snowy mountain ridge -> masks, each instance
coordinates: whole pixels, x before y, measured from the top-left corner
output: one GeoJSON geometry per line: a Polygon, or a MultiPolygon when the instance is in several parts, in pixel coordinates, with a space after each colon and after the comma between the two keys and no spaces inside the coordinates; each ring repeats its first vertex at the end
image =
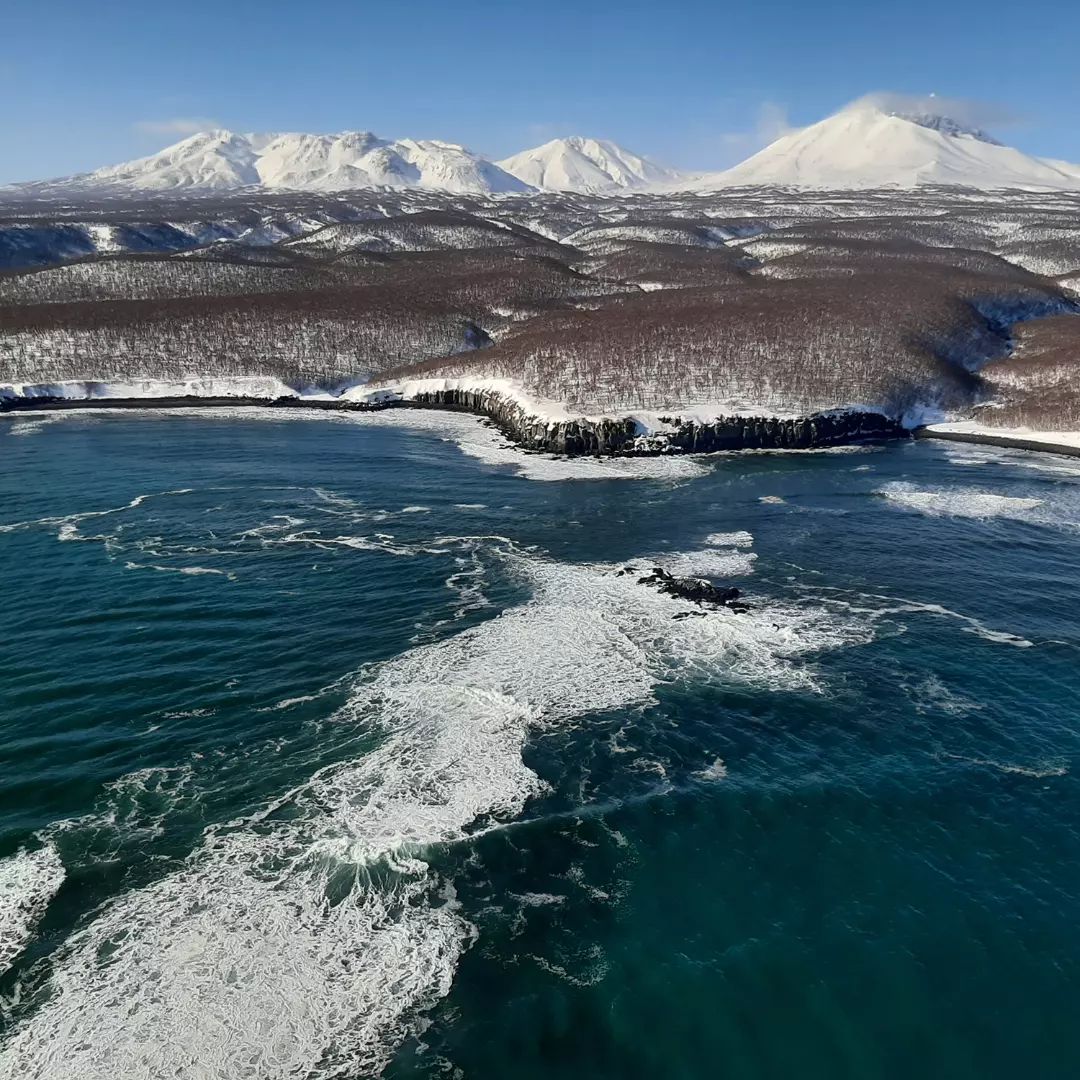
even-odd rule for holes
{"type": "Polygon", "coordinates": [[[735,167],[719,173],[686,174],[659,164],[609,141],[576,136],[556,139],[495,162],[455,143],[438,140],[383,139],[365,130],[330,135],[301,133],[241,134],[222,129],[195,134],[153,155],[75,176],[8,186],[0,194],[39,196],[218,193],[248,190],[334,192],[364,189],[416,189],[461,194],[527,194],[539,191],[607,195],[639,191],[712,191],[738,185],[817,189],[915,188],[929,184],[979,189],[1080,190],[1080,165],[1034,157],[1001,143],[981,129],[923,107],[886,107],[866,98],[817,123],[784,135],[735,167]]]}
{"type": "Polygon", "coordinates": [[[18,186],[23,190],[58,194],[72,191],[169,193],[186,192],[224,192],[247,188],[267,190],[338,191],[372,187],[432,189],[454,193],[498,193],[530,191],[529,186],[491,162],[457,144],[435,140],[384,140],[367,131],[353,131],[330,135],[300,133],[240,134],[221,129],[193,135],[154,155],[72,177],[18,186]]]}
{"type": "Polygon", "coordinates": [[[893,111],[887,114],[928,129],[937,131],[950,136],[971,138],[992,145],[999,146],[1004,145],[981,128],[970,127],[946,115],[921,112],[893,111]]]}

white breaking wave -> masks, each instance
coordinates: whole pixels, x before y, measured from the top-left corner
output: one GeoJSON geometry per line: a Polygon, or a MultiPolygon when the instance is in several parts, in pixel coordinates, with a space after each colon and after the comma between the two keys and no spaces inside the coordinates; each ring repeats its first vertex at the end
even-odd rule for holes
{"type": "Polygon", "coordinates": [[[747,530],[725,533],[716,533],[708,535],[705,539],[706,545],[721,547],[747,547],[753,544],[753,536],[747,530]]]}
{"type": "Polygon", "coordinates": [[[65,872],[58,853],[51,844],[34,851],[22,850],[0,861],[0,974],[6,972],[31,939],[36,926],[64,880],[65,872]]]}
{"type": "Polygon", "coordinates": [[[481,426],[475,426],[469,430],[460,432],[453,440],[463,452],[490,465],[514,467],[518,476],[535,481],[598,480],[645,480],[686,481],[708,473],[711,467],[698,457],[676,455],[647,457],[557,457],[545,454],[527,454],[504,442],[489,429],[481,426]]]}
{"type": "Polygon", "coordinates": [[[982,519],[999,517],[1026,518],[1029,512],[1042,505],[1042,500],[1035,498],[1013,498],[969,488],[962,488],[921,491],[904,482],[893,482],[883,486],[876,492],[889,500],[905,507],[936,516],[951,516],[982,519]]]}
{"type": "Polygon", "coordinates": [[[704,781],[721,781],[727,778],[728,774],[728,770],[726,764],[722,758],[716,757],[712,763],[693,774],[694,778],[704,781]]]}
{"type": "Polygon", "coordinates": [[[868,639],[868,631],[817,610],[763,606],[744,616],[716,610],[690,621],[671,618],[693,606],[649,589],[607,567],[564,566],[501,546],[501,557],[532,583],[530,601],[439,643],[420,646],[361,675],[337,722],[371,734],[375,748],[360,760],[331,766],[253,816],[212,829],[182,869],[145,888],[120,896],[68,940],[53,959],[45,999],[12,1035],[0,1068],[7,1080],[103,1080],[197,1076],[206,1080],[363,1075],[378,1072],[425,1008],[447,993],[460,955],[475,935],[456,905],[452,889],[424,861],[429,846],[455,842],[514,818],[546,786],[521,760],[528,734],[597,711],[641,707],[651,702],[656,683],[674,678],[733,679],[781,688],[818,689],[805,654],[868,639]]]}

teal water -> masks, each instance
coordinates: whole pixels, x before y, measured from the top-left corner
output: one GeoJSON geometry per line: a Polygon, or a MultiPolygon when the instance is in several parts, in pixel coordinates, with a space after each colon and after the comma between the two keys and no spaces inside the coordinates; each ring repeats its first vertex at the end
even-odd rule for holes
{"type": "Polygon", "coordinates": [[[471,418],[436,414],[312,417],[238,411],[0,417],[0,556],[4,570],[0,693],[0,1076],[73,1079],[117,1077],[722,1077],[742,1078],[1073,1077],[1080,1068],[1080,950],[1075,929],[1080,891],[1080,462],[932,443],[809,454],[745,454],[603,466],[518,457],[471,418]],[[659,564],[739,584],[754,610],[676,619],[686,608],[616,571],[659,564]]]}

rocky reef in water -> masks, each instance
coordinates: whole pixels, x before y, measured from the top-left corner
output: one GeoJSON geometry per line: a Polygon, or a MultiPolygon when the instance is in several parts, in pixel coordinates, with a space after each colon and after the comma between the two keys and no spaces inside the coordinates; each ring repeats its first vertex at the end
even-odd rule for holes
{"type": "MultiPolygon", "coordinates": [[[[735,587],[719,587],[707,578],[676,576],[661,567],[656,567],[636,579],[638,584],[651,587],[666,595],[685,600],[707,609],[717,609],[722,608],[737,614],[744,613],[752,609],[742,598],[741,590],[735,587]]],[[[617,572],[618,576],[640,574],[636,567],[627,566],[617,572]]],[[[672,616],[678,621],[703,612],[683,611],[672,616]]]]}

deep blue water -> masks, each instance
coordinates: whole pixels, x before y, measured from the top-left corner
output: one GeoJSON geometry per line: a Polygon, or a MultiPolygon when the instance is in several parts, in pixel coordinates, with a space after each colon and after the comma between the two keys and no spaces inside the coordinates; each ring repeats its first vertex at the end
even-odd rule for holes
{"type": "Polygon", "coordinates": [[[746,454],[605,466],[516,456],[472,419],[456,416],[308,417],[239,411],[0,417],[0,557],[3,567],[0,714],[0,1076],[76,1079],[126,1077],[525,1077],[937,1078],[1074,1077],[1080,1069],[1080,799],[1080,461],[927,442],[814,454],[746,454]],[[743,587],[752,611],[673,619],[687,608],[616,572],[625,564],[707,574],[743,587]]]}

